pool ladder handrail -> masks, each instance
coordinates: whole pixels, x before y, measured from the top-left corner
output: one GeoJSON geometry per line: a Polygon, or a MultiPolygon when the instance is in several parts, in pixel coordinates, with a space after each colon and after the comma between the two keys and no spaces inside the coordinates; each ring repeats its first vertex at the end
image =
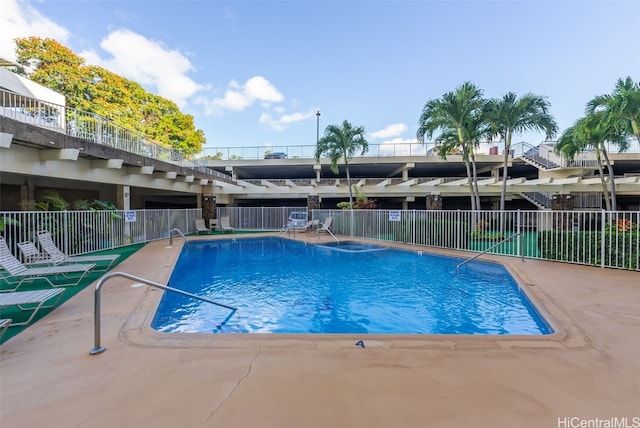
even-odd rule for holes
{"type": "Polygon", "coordinates": [[[179,228],[174,228],[170,230],[169,234],[170,236],[169,237],[170,243],[169,241],[170,246],[173,246],[173,242],[174,232],[175,232],[184,239],[185,242],[188,242],[187,238],[179,228]]]}
{"type": "MultiPolygon", "coordinates": [[[[475,255],[471,257],[456,265],[456,271],[463,265],[473,260],[490,251],[500,245],[518,236],[522,236],[520,232],[516,233],[503,239],[497,243],[475,255]]],[[[521,240],[521,258],[524,263],[524,251],[522,251],[523,244],[523,240],[521,240]]]]}
{"type": "Polygon", "coordinates": [[[101,346],[100,342],[101,324],[101,289],[108,280],[114,277],[123,277],[129,279],[151,286],[165,290],[175,292],[179,294],[219,306],[231,310],[232,312],[227,319],[238,309],[232,306],[217,302],[207,298],[199,296],[171,287],[144,278],[123,272],[113,272],[104,275],[100,278],[96,286],[94,294],[94,348],[89,351],[90,355],[95,355],[101,353],[106,350],[106,346],[101,346]]]}
{"type": "Polygon", "coordinates": [[[338,239],[332,232],[328,227],[327,229],[323,223],[318,223],[321,225],[322,229],[319,230],[317,229],[314,231],[316,235],[316,237],[319,237],[319,233],[320,231],[327,232],[339,245],[339,241],[338,239]]]}
{"type": "Polygon", "coordinates": [[[338,238],[330,231],[332,230],[327,229],[325,230],[339,245],[339,241],[338,238]]]}

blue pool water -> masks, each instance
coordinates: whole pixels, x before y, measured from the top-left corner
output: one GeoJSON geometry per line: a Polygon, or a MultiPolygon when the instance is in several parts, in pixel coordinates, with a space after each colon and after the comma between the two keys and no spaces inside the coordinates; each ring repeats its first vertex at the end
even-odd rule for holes
{"type": "Polygon", "coordinates": [[[456,271],[460,259],[372,246],[343,246],[329,247],[270,237],[204,241],[193,241],[184,246],[169,283],[173,287],[212,299],[239,308],[236,312],[166,291],[151,326],[157,330],[169,332],[263,333],[360,333],[383,334],[515,334],[536,335],[552,333],[551,329],[502,265],[472,261],[456,271]]]}
{"type": "Polygon", "coordinates": [[[358,242],[344,241],[342,242],[332,242],[320,244],[321,247],[337,251],[352,252],[362,252],[383,251],[387,250],[387,248],[380,246],[362,243],[358,242]]]}

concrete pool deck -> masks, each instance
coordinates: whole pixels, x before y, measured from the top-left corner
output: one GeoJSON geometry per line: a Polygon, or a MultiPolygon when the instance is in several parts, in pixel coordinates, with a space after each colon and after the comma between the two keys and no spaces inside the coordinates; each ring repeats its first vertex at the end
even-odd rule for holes
{"type": "MultiPolygon", "coordinates": [[[[108,348],[103,354],[89,356],[94,344],[93,302],[94,286],[89,287],[41,320],[0,347],[0,428],[27,427],[423,427],[571,427],[583,421],[625,419],[628,426],[640,426],[640,273],[540,261],[491,256],[485,258],[504,262],[559,331],[548,337],[445,336],[281,335],[182,335],[158,333],[147,326],[162,290],[137,286],[131,280],[112,278],[102,290],[102,344],[108,348]],[[354,346],[357,340],[364,340],[366,347],[354,346]]],[[[116,269],[165,284],[184,241],[177,239],[170,248],[167,240],[152,242],[119,265],[116,269]]],[[[317,236],[297,233],[295,238],[317,242],[317,236]]],[[[190,238],[194,239],[239,238],[247,235],[230,236],[190,238]]]]}

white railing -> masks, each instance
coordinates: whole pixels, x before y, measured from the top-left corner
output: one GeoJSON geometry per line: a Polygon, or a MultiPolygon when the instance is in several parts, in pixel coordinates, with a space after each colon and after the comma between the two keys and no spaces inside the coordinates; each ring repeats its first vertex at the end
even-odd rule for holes
{"type": "Polygon", "coordinates": [[[107,211],[68,211],[0,212],[0,235],[4,236],[12,251],[18,258],[17,243],[27,241],[37,242],[37,232],[41,230],[50,231],[58,247],[68,255],[76,255],[168,238],[171,229],[178,228],[186,233],[195,232],[195,220],[201,217],[201,209],[192,209],[170,210],[159,210],[107,211]]]}
{"type": "Polygon", "coordinates": [[[612,268],[640,271],[640,212],[570,211],[475,211],[369,210],[313,210],[311,218],[323,221],[328,217],[332,217],[331,228],[336,235],[356,237],[467,251],[483,251],[499,241],[517,233],[522,235],[493,249],[490,253],[512,256],[558,261],[612,268]]]}
{"type": "MultiPolygon", "coordinates": [[[[316,145],[288,145],[286,146],[275,146],[271,147],[261,146],[237,147],[205,147],[198,157],[213,158],[220,160],[250,160],[265,159],[268,153],[285,153],[288,159],[313,159],[315,156],[316,145]]],[[[369,144],[367,153],[362,157],[388,157],[411,156],[437,156],[434,142],[430,142],[420,143],[416,142],[414,143],[395,143],[369,144]]]]}
{"type": "Polygon", "coordinates": [[[236,229],[267,231],[274,231],[281,230],[287,223],[290,212],[307,212],[307,207],[217,207],[217,219],[225,216],[230,218],[230,226],[236,229]]]}
{"type": "MultiPolygon", "coordinates": [[[[309,219],[323,222],[331,216],[331,231],[343,240],[347,237],[357,237],[416,245],[477,252],[482,252],[504,239],[520,234],[489,251],[496,254],[640,271],[640,211],[609,212],[605,211],[501,211],[417,210],[314,210],[309,213],[309,219]]],[[[19,255],[16,243],[28,240],[37,241],[37,231],[50,230],[58,246],[69,255],[75,255],[161,239],[169,238],[171,229],[178,228],[186,234],[195,232],[195,220],[201,218],[201,209],[178,210],[92,211],[24,212],[0,212],[0,234],[5,237],[13,253],[19,255]]],[[[218,207],[217,216],[229,216],[231,227],[247,230],[280,230],[286,224],[289,214],[294,211],[306,211],[306,207],[218,207]]]]}
{"type": "MultiPolygon", "coordinates": [[[[196,156],[200,158],[222,160],[253,160],[264,159],[268,153],[285,153],[288,159],[314,159],[316,145],[282,145],[270,147],[265,146],[211,147],[206,147],[196,156]]],[[[545,141],[537,145],[521,142],[512,145],[510,151],[512,157],[524,157],[547,168],[556,168],[562,165],[569,166],[594,166],[594,152],[586,151],[582,154],[578,154],[572,165],[566,165],[567,161],[553,151],[556,141],[545,141]]],[[[363,157],[368,158],[417,156],[438,156],[435,142],[428,142],[422,143],[414,142],[412,143],[391,143],[369,144],[368,151],[363,157]]],[[[640,153],[640,145],[635,138],[630,138],[627,153],[640,153]]],[[[618,145],[607,143],[607,148],[610,153],[619,153],[618,145]]],[[[479,149],[478,154],[492,154],[484,149],[479,149]]],[[[494,143],[483,144],[488,147],[494,143]]]]}
{"type": "Polygon", "coordinates": [[[229,179],[229,176],[207,167],[206,162],[189,160],[178,150],[147,140],[143,135],[120,126],[113,120],[93,113],[81,111],[61,105],[43,101],[0,89],[0,115],[25,123],[97,144],[103,145],[150,158],[176,164],[212,176],[229,179]]]}
{"type": "MultiPolygon", "coordinates": [[[[568,211],[533,211],[393,210],[312,210],[309,214],[309,219],[325,222],[328,217],[332,218],[331,229],[334,234],[344,237],[355,237],[458,250],[482,252],[501,241],[507,240],[489,252],[493,254],[558,261],[611,268],[627,269],[640,271],[640,211],[632,212],[627,211],[613,212],[588,210],[568,211]],[[519,235],[509,240],[505,239],[515,235],[519,235]]],[[[217,216],[229,216],[232,227],[239,229],[256,230],[279,230],[284,225],[290,212],[306,210],[299,207],[226,207],[218,207],[217,216]]]]}

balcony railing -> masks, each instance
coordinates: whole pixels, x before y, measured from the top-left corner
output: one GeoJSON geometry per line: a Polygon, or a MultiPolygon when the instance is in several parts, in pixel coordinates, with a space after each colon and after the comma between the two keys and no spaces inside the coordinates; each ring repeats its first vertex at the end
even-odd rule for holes
{"type": "Polygon", "coordinates": [[[111,119],[92,113],[24,96],[8,91],[0,89],[0,115],[18,121],[90,142],[107,146],[149,158],[175,164],[209,175],[220,178],[229,179],[226,175],[207,167],[206,162],[187,159],[180,151],[148,140],[142,135],[121,126],[111,119]]]}

